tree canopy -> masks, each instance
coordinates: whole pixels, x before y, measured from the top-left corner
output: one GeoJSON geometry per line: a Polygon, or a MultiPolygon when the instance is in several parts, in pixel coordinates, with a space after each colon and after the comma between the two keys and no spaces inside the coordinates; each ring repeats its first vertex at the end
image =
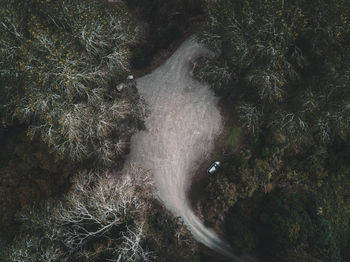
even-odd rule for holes
{"type": "Polygon", "coordinates": [[[347,246],[349,242],[349,192],[346,188],[349,184],[350,167],[348,163],[350,132],[350,55],[348,51],[350,46],[350,1],[300,0],[245,1],[221,0],[206,2],[206,21],[197,38],[214,53],[214,57],[199,58],[194,71],[197,78],[208,82],[215,92],[229,101],[231,108],[230,114],[236,115],[244,129],[245,141],[227,158],[220,178],[212,179],[207,188],[207,210],[224,210],[230,241],[240,252],[252,252],[264,261],[338,261],[348,260],[347,246]]]}
{"type": "Polygon", "coordinates": [[[238,1],[223,0],[219,1],[209,1],[207,5],[207,19],[203,30],[198,39],[218,55],[216,59],[206,59],[197,69],[197,76],[210,82],[217,91],[238,94],[240,103],[237,108],[241,119],[250,132],[256,132],[263,127],[270,127],[280,131],[291,139],[302,142],[327,144],[337,136],[348,137],[350,128],[350,116],[349,112],[350,98],[349,88],[350,58],[348,51],[350,43],[350,24],[349,19],[350,5],[348,1],[329,1],[321,0],[312,2],[303,0],[293,1],[238,1]]]}
{"type": "Polygon", "coordinates": [[[115,91],[116,85],[125,82],[129,66],[129,47],[136,41],[137,31],[125,9],[120,5],[109,5],[101,1],[90,0],[86,1],[50,1],[34,0],[22,2],[2,0],[0,29],[2,37],[0,41],[2,106],[1,115],[2,121],[10,122],[15,119],[28,125],[27,134],[31,137],[39,137],[62,158],[78,161],[95,158],[106,165],[124,152],[130,135],[138,128],[145,113],[145,106],[137,93],[134,83],[124,83],[125,88],[120,92],[115,91]]]}

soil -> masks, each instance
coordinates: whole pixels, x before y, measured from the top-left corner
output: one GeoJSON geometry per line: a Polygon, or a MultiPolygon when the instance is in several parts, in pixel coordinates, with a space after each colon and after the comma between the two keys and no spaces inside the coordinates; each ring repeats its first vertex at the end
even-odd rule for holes
{"type": "MultiPolygon", "coordinates": [[[[221,134],[214,140],[214,150],[203,159],[202,157],[201,162],[196,162],[197,166],[195,173],[191,175],[191,184],[188,190],[187,197],[189,200],[189,204],[191,207],[199,217],[203,217],[203,214],[197,209],[198,205],[205,197],[205,187],[210,182],[209,178],[206,174],[206,169],[213,161],[218,160],[224,162],[234,153],[239,150],[240,145],[237,146],[236,150],[230,153],[225,152],[226,140],[228,134],[232,126],[237,122],[232,112],[232,108],[234,105],[229,97],[224,99],[220,99],[217,105],[220,111],[223,122],[221,134]]],[[[166,49],[159,50],[154,54],[150,63],[144,68],[140,70],[133,70],[132,73],[136,78],[139,78],[148,74],[149,74],[158,68],[167,60],[168,60],[184,41],[196,33],[201,25],[202,17],[198,16],[192,18],[191,26],[183,30],[181,38],[174,42],[166,49]]],[[[205,254],[215,257],[216,261],[218,258],[218,254],[201,244],[199,249],[205,254]]],[[[224,231],[222,225],[216,225],[215,230],[219,235],[224,236],[224,231]]],[[[221,261],[230,261],[225,258],[221,256],[221,261]]]]}
{"type": "Polygon", "coordinates": [[[178,48],[182,43],[192,35],[193,35],[198,31],[201,26],[203,22],[203,16],[194,16],[189,19],[190,22],[188,27],[181,28],[181,37],[175,41],[171,43],[167,49],[161,49],[157,50],[146,67],[141,69],[134,69],[130,72],[137,78],[141,77],[148,74],[149,74],[165,62],[178,48]]]}
{"type": "MultiPolygon", "coordinates": [[[[210,156],[199,165],[193,177],[191,186],[188,192],[188,197],[192,208],[198,217],[200,217],[202,221],[209,222],[215,231],[224,239],[226,239],[226,234],[225,223],[223,214],[205,214],[202,210],[202,206],[207,197],[206,187],[207,187],[211,179],[215,179],[216,176],[220,176],[220,169],[213,177],[209,177],[206,172],[207,168],[215,161],[219,161],[223,163],[228,160],[239,151],[244,141],[244,133],[242,139],[236,147],[235,149],[230,152],[226,152],[225,147],[226,149],[227,144],[226,140],[232,126],[237,125],[238,122],[235,115],[232,112],[233,103],[231,99],[223,98],[218,103],[223,120],[223,129],[220,135],[214,140],[215,147],[210,156]],[[215,215],[221,219],[215,221],[216,225],[212,225],[212,221],[208,220],[215,215]]],[[[212,251],[204,247],[201,248],[203,252],[212,255],[212,251]]],[[[224,257],[222,261],[226,261],[224,257]]],[[[213,209],[212,212],[216,212],[213,209]]]]}
{"type": "Polygon", "coordinates": [[[222,115],[218,106],[218,99],[209,86],[194,79],[191,75],[192,64],[197,58],[208,53],[206,49],[195,42],[194,37],[189,37],[167,61],[150,74],[137,79],[137,87],[140,93],[150,107],[150,114],[145,120],[146,130],[136,133],[132,138],[128,160],[152,172],[158,193],[158,197],[173,214],[182,218],[184,223],[192,233],[195,239],[220,253],[238,261],[242,261],[235,256],[227,243],[220,238],[214,230],[205,226],[202,220],[197,217],[191,207],[190,201],[187,196],[194,174],[194,170],[211,156],[215,146],[214,142],[223,129],[222,115]]]}
{"type": "MultiPolygon", "coordinates": [[[[218,105],[220,109],[224,124],[224,127],[220,136],[215,141],[215,148],[209,157],[202,162],[195,173],[188,195],[192,206],[195,209],[200,200],[204,198],[205,193],[204,189],[210,180],[206,173],[206,169],[216,160],[220,160],[222,162],[229,158],[233,153],[239,150],[240,145],[231,153],[225,152],[225,140],[231,128],[238,121],[232,113],[232,107],[235,107],[230,98],[221,98],[218,105]]],[[[203,22],[203,16],[197,16],[190,19],[190,26],[182,29],[182,36],[178,40],[174,42],[166,49],[161,49],[156,52],[149,63],[145,68],[132,70],[132,74],[137,78],[144,76],[149,74],[165,62],[178,48],[183,42],[198,31],[203,22]]]]}
{"type": "MultiPolygon", "coordinates": [[[[206,173],[207,168],[215,161],[225,162],[227,160],[240,149],[240,144],[231,152],[226,152],[226,139],[230,131],[231,127],[237,123],[237,119],[232,113],[232,107],[234,106],[230,100],[226,99],[221,99],[219,102],[219,106],[220,110],[223,120],[223,129],[220,135],[216,138],[214,143],[215,147],[213,151],[207,159],[199,166],[194,175],[191,187],[189,191],[188,195],[191,200],[192,207],[195,209],[198,207],[198,202],[204,199],[205,193],[205,188],[210,181],[210,177],[206,173]]],[[[220,171],[214,175],[220,175],[220,171]]]]}

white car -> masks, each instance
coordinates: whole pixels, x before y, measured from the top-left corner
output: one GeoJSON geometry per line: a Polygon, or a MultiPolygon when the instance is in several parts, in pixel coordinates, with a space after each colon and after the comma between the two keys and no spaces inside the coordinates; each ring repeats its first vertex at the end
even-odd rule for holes
{"type": "Polygon", "coordinates": [[[209,176],[214,175],[221,166],[221,162],[217,161],[215,161],[215,162],[211,164],[209,168],[207,169],[207,173],[209,176]]]}

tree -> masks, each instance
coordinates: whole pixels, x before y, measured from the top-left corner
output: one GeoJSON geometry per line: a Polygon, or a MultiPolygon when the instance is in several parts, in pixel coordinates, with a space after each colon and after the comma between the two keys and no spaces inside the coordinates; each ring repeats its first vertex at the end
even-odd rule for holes
{"type": "Polygon", "coordinates": [[[115,178],[109,173],[102,173],[80,172],[75,176],[71,190],[62,201],[56,202],[51,201],[23,209],[20,214],[19,219],[22,224],[22,233],[18,239],[14,241],[8,250],[6,258],[10,261],[47,261],[80,260],[101,261],[101,259],[108,259],[112,261],[152,261],[155,255],[144,246],[147,235],[146,219],[144,215],[149,207],[144,197],[140,192],[138,183],[142,180],[145,186],[150,185],[148,173],[132,166],[130,172],[119,178],[115,178]]]}
{"type": "Polygon", "coordinates": [[[225,212],[227,212],[229,208],[233,206],[237,200],[238,196],[238,194],[236,191],[236,185],[230,181],[227,177],[222,177],[224,178],[219,178],[214,180],[210,182],[206,189],[210,196],[209,203],[214,204],[214,206],[218,208],[218,210],[225,212]]]}
{"type": "Polygon", "coordinates": [[[216,91],[234,94],[239,100],[237,111],[245,127],[253,133],[262,128],[269,128],[280,131],[294,143],[311,143],[330,144],[336,136],[349,137],[349,121],[348,106],[350,102],[349,81],[350,57],[348,53],[350,34],[350,25],[347,14],[350,10],[350,5],[348,1],[331,2],[322,0],[312,4],[306,0],[290,1],[240,1],[222,0],[222,1],[207,1],[206,22],[203,30],[199,35],[199,40],[216,54],[216,58],[202,58],[195,71],[199,78],[209,82],[216,91]]]}
{"type": "Polygon", "coordinates": [[[260,253],[263,261],[281,261],[285,257],[315,260],[339,261],[346,260],[348,255],[344,246],[348,243],[348,223],[349,215],[345,215],[348,205],[347,194],[342,185],[347,185],[349,171],[347,147],[350,132],[348,108],[350,100],[349,84],[350,58],[348,50],[350,46],[349,1],[333,1],[319,0],[312,2],[303,0],[289,1],[244,1],[223,0],[219,1],[207,1],[205,24],[197,39],[211,50],[214,56],[199,59],[194,72],[199,79],[208,82],[215,92],[236,106],[231,108],[246,130],[247,143],[239,153],[249,152],[244,163],[233,163],[234,168],[223,167],[223,176],[236,185],[237,203],[227,212],[226,223],[231,233],[242,237],[231,236],[231,241],[240,249],[260,253]],[[237,206],[247,204],[247,208],[242,213],[237,206]]]}
{"type": "Polygon", "coordinates": [[[9,57],[11,61],[9,65],[2,63],[2,79],[6,80],[4,90],[9,98],[8,103],[3,105],[4,111],[3,119],[15,118],[28,125],[27,134],[31,137],[40,137],[59,157],[79,162],[88,159],[94,159],[104,164],[110,164],[125,152],[130,135],[141,127],[145,109],[144,101],[139,97],[134,82],[126,82],[129,65],[129,48],[135,41],[137,33],[129,16],[121,5],[106,6],[102,1],[91,0],[87,1],[76,1],[66,0],[61,2],[36,0],[21,2],[6,0],[1,9],[1,15],[4,19],[0,26],[5,38],[1,43],[1,55],[9,57]],[[126,86],[122,92],[111,92],[117,84],[122,83],[126,86]]]}
{"type": "Polygon", "coordinates": [[[124,173],[119,175],[109,172],[92,172],[84,171],[77,173],[72,182],[72,188],[63,198],[37,203],[31,206],[26,206],[18,213],[17,221],[22,224],[16,237],[5,250],[4,255],[4,261],[44,261],[120,261],[126,262],[143,261],[198,261],[194,255],[197,249],[196,243],[182,222],[175,218],[156,201],[153,196],[154,188],[150,172],[131,164],[124,173]]]}

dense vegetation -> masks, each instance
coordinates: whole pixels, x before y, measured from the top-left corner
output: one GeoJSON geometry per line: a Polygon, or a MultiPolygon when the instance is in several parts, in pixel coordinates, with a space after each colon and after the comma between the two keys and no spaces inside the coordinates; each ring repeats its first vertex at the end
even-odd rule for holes
{"type": "Polygon", "coordinates": [[[58,3],[54,1],[27,1],[21,4],[14,1],[3,1],[2,10],[1,44],[3,99],[6,99],[3,118],[11,121],[13,117],[28,126],[27,133],[29,137],[39,137],[60,157],[77,161],[96,159],[104,163],[110,162],[123,152],[128,137],[138,126],[138,121],[142,116],[143,108],[132,85],[127,85],[124,92],[117,94],[108,91],[108,87],[115,89],[115,85],[125,81],[128,70],[128,59],[129,47],[135,40],[137,35],[125,10],[111,6],[107,8],[98,1],[65,1],[58,3]]]}
{"type": "Polygon", "coordinates": [[[0,192],[3,197],[1,203],[1,222],[7,222],[11,217],[11,213],[19,203],[24,204],[40,197],[52,195],[50,185],[67,186],[67,173],[72,172],[72,167],[84,162],[84,166],[107,166],[117,163],[127,148],[128,140],[133,132],[142,126],[142,119],[145,114],[145,105],[139,97],[133,82],[125,82],[128,73],[129,47],[137,38],[133,24],[125,9],[119,6],[108,6],[100,1],[32,1],[24,2],[12,1],[1,1],[0,15],[1,19],[0,27],[1,37],[0,42],[1,142],[2,146],[1,151],[2,158],[0,192]],[[117,93],[115,86],[122,83],[125,88],[117,93]]]}
{"type": "Polygon", "coordinates": [[[185,227],[158,204],[150,194],[153,190],[148,184],[149,174],[131,166],[129,172],[117,175],[111,172],[122,168],[123,158],[127,151],[130,137],[137,130],[143,128],[143,119],[147,112],[147,107],[138,93],[134,81],[129,77],[132,50],[139,40],[139,32],[125,4],[96,0],[66,0],[62,1],[44,0],[17,1],[12,0],[0,0],[0,94],[1,112],[0,142],[1,146],[0,189],[0,261],[195,261],[194,253],[196,246],[185,227]],[[167,248],[171,248],[172,252],[166,252],[167,248]]]}
{"type": "Polygon", "coordinates": [[[20,232],[12,243],[6,250],[4,257],[5,261],[141,261],[154,261],[157,257],[157,261],[185,261],[187,256],[192,259],[191,245],[186,241],[191,241],[186,230],[166,212],[162,211],[162,215],[154,214],[151,195],[144,192],[152,192],[151,188],[152,184],[145,179],[149,176],[143,170],[133,167],[130,172],[117,179],[110,173],[100,174],[82,171],[74,176],[73,185],[69,193],[60,201],[47,201],[22,209],[17,218],[21,223],[20,232]],[[162,250],[165,245],[175,252],[170,255],[162,250]],[[179,237],[176,241],[174,237],[176,233],[179,237]]]}
{"type": "Polygon", "coordinates": [[[225,163],[221,176],[212,180],[208,186],[208,210],[214,203],[215,209],[226,213],[226,225],[231,243],[241,253],[253,253],[263,261],[349,261],[349,196],[350,116],[349,112],[350,98],[350,26],[349,22],[350,5],[348,1],[237,1],[223,0],[213,2],[208,0],[206,24],[198,39],[216,54],[215,58],[201,58],[196,69],[197,77],[208,82],[218,94],[227,97],[232,106],[231,113],[237,115],[244,130],[245,137],[238,154],[232,154],[225,163]]]}
{"type": "Polygon", "coordinates": [[[215,53],[215,57],[200,58],[193,69],[197,78],[208,83],[230,108],[228,113],[240,119],[231,128],[223,146],[224,164],[220,174],[210,179],[202,204],[209,224],[219,224],[223,213],[225,234],[237,253],[254,255],[261,261],[350,261],[349,193],[350,154],[350,2],[345,0],[333,1],[282,0],[261,1],[249,0],[191,1],[129,0],[119,3],[96,0],[30,0],[26,1],[0,0],[0,200],[0,261],[215,261],[220,259],[197,253],[197,246],[184,226],[170,215],[151,195],[153,191],[149,173],[133,166],[126,173],[117,175],[112,172],[121,168],[131,134],[143,127],[142,120],[147,110],[135,87],[135,81],[126,79],[131,68],[142,69],[159,50],[165,50],[185,33],[192,18],[205,10],[205,23],[197,38],[215,53]],[[130,13],[137,17],[146,26],[138,26],[130,13]]]}

